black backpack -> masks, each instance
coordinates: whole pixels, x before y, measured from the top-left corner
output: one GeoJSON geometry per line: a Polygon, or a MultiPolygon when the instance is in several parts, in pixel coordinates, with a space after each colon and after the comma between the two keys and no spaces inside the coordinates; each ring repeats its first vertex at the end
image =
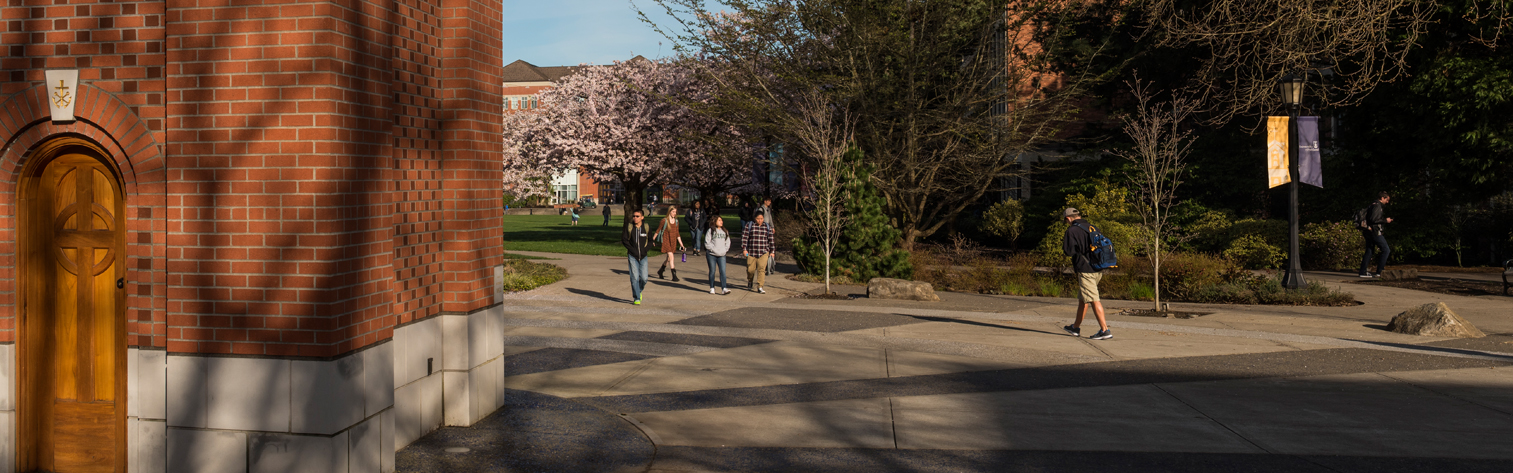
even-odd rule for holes
{"type": "Polygon", "coordinates": [[[1371,228],[1368,220],[1369,210],[1369,205],[1368,207],[1359,209],[1355,212],[1353,219],[1358,229],[1363,230],[1368,230],[1371,228]]]}

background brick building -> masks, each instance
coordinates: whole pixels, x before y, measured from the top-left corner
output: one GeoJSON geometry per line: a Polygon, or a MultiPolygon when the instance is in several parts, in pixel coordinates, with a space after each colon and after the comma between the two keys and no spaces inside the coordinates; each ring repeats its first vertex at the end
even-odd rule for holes
{"type": "MultiPolygon", "coordinates": [[[[500,207],[501,2],[494,0],[366,1],[182,0],[132,2],[8,0],[0,9],[0,394],[0,473],[83,460],[64,439],[43,440],[50,393],[37,388],[59,376],[37,334],[49,315],[35,311],[45,291],[34,266],[74,223],[59,223],[56,232],[38,223],[35,190],[48,168],[68,155],[96,159],[101,176],[115,177],[120,211],[100,207],[125,225],[95,224],[119,233],[119,264],[98,263],[122,276],[111,314],[122,328],[91,329],[117,338],[95,347],[94,383],[112,382],[121,395],[92,397],[125,405],[107,426],[83,426],[111,434],[120,447],[103,447],[111,464],[80,465],[105,471],[391,471],[394,450],[442,424],[466,425],[497,408],[501,371],[495,267],[501,262],[500,207]],[[47,70],[78,70],[72,121],[52,121],[47,70]]],[[[98,204],[111,186],[95,185],[98,204]]]]}

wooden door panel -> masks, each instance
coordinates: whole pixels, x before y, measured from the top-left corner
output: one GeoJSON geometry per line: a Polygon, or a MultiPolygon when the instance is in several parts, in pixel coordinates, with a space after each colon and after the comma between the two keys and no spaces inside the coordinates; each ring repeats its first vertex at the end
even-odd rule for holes
{"type": "Polygon", "coordinates": [[[62,472],[105,472],[121,470],[125,464],[125,421],[124,384],[125,326],[121,304],[125,295],[115,282],[124,274],[124,220],[120,189],[112,172],[100,161],[82,154],[66,154],[48,163],[26,189],[26,259],[26,360],[35,372],[27,377],[29,398],[26,428],[36,441],[22,456],[22,468],[62,472]]]}
{"type": "Polygon", "coordinates": [[[60,447],[55,454],[54,471],[90,473],[115,471],[115,407],[113,403],[58,402],[55,406],[54,438],[60,447]]]}

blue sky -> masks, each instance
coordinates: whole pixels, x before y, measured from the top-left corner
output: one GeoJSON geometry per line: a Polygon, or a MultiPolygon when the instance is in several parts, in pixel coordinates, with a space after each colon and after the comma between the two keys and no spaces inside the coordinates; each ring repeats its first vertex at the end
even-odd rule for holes
{"type": "MultiPolygon", "coordinates": [[[[638,55],[654,58],[673,54],[671,43],[640,20],[629,0],[511,0],[504,3],[503,34],[503,54],[506,65],[520,58],[538,66],[576,65],[582,63],[607,64],[615,60],[625,60],[638,55]]],[[[651,0],[636,0],[635,5],[650,12],[662,12],[661,7],[651,0]]],[[[672,24],[670,18],[660,14],[652,17],[661,24],[672,24]]]]}

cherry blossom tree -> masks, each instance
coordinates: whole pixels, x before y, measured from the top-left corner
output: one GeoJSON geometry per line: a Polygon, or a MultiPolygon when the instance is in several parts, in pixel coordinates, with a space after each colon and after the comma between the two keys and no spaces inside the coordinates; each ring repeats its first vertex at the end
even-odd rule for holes
{"type": "Polygon", "coordinates": [[[602,66],[586,66],[538,96],[542,107],[533,112],[516,113],[506,117],[504,127],[506,184],[521,190],[516,194],[544,192],[539,179],[573,168],[599,181],[617,180],[624,186],[626,216],[638,208],[650,187],[678,182],[688,186],[715,190],[743,185],[738,172],[730,172],[745,163],[749,172],[749,145],[738,130],[698,112],[695,105],[708,100],[709,88],[678,60],[654,61],[639,59],[602,66]]]}

